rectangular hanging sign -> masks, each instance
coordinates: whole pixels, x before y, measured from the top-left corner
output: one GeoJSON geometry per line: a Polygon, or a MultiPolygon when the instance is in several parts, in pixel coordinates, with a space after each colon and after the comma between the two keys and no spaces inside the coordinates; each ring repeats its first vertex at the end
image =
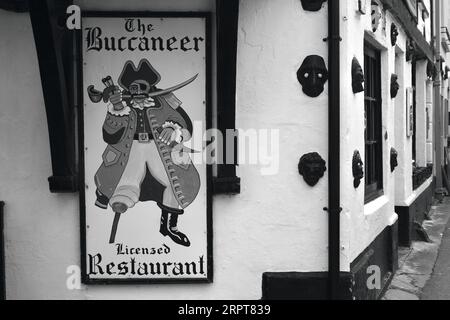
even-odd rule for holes
{"type": "Polygon", "coordinates": [[[414,89],[412,88],[407,88],[406,91],[406,133],[407,137],[411,137],[413,135],[414,131],[414,89]]]}
{"type": "Polygon", "coordinates": [[[83,179],[81,201],[82,270],[84,283],[140,282],[145,283],[176,282],[208,282],[212,281],[211,214],[211,167],[200,161],[193,161],[194,155],[202,152],[203,132],[210,127],[209,94],[210,73],[209,62],[209,15],[205,13],[155,13],[147,14],[90,12],[83,15],[79,48],[82,59],[80,93],[84,104],[79,116],[82,123],[80,143],[83,179]]]}

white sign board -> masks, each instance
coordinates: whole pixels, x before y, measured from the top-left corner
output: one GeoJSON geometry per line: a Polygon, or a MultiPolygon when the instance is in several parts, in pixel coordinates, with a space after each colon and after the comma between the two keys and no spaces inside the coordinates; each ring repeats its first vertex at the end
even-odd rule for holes
{"type": "Polygon", "coordinates": [[[102,13],[88,13],[83,17],[81,42],[83,99],[84,105],[81,116],[83,120],[82,161],[85,188],[81,196],[83,261],[83,279],[85,283],[146,282],[211,282],[211,197],[209,193],[210,169],[206,164],[192,162],[192,154],[203,150],[195,150],[192,141],[202,141],[203,131],[210,127],[208,104],[209,66],[208,14],[146,15],[136,16],[102,13]]]}

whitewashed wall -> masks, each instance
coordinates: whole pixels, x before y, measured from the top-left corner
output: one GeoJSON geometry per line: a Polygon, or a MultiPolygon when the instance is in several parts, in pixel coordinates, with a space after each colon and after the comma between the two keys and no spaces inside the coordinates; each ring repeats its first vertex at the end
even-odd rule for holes
{"type": "MultiPolygon", "coordinates": [[[[246,0],[241,3],[239,23],[237,99],[237,126],[244,129],[280,129],[280,172],[273,176],[262,176],[258,166],[241,166],[239,170],[242,181],[242,193],[237,196],[214,197],[214,283],[206,285],[108,286],[91,286],[71,291],[66,288],[66,267],[80,264],[78,195],[54,195],[49,192],[47,179],[51,174],[51,163],[46,118],[36,54],[29,15],[0,11],[0,98],[0,158],[0,198],[6,202],[6,267],[7,295],[9,299],[210,299],[260,299],[262,273],[268,271],[327,271],[327,216],[321,209],[327,205],[327,176],[314,188],[308,187],[298,173],[297,166],[300,156],[316,150],[327,160],[327,88],[319,98],[314,99],[304,96],[296,78],[296,72],[305,57],[311,54],[322,55],[327,61],[327,45],[322,40],[327,34],[327,6],[318,13],[305,13],[298,0],[246,0]]],[[[189,10],[214,11],[213,0],[185,1],[181,0],[157,1],[131,0],[126,2],[117,0],[107,1],[76,1],[84,10],[189,10]]],[[[343,264],[348,265],[349,260],[345,258],[343,264]]]]}
{"type": "MultiPolygon", "coordinates": [[[[299,158],[307,152],[318,152],[328,161],[328,86],[319,98],[310,98],[304,95],[295,74],[306,55],[321,55],[327,61],[327,45],[322,39],[327,36],[327,6],[317,13],[303,11],[299,0],[242,0],[240,8],[237,71],[237,127],[244,129],[279,129],[280,155],[279,173],[272,176],[261,176],[260,166],[241,165],[238,170],[243,182],[240,196],[214,196],[214,283],[209,285],[91,286],[72,291],[66,288],[66,267],[80,264],[78,195],[54,195],[49,193],[47,179],[52,174],[46,119],[36,55],[29,15],[0,11],[0,126],[0,199],[6,201],[6,264],[7,296],[11,299],[235,299],[259,299],[261,295],[261,277],[263,272],[301,271],[327,271],[327,215],[322,209],[328,205],[327,174],[314,189],[307,186],[296,170],[299,158]]],[[[393,207],[411,200],[411,140],[406,138],[405,88],[411,86],[411,65],[399,58],[396,63],[395,54],[404,55],[406,38],[398,23],[400,33],[397,48],[390,45],[390,27],[393,17],[387,13],[384,31],[383,23],[375,34],[371,32],[370,6],[365,16],[357,13],[357,1],[341,1],[342,53],[341,76],[342,207],[342,237],[341,270],[348,271],[351,263],[383,230],[398,219],[393,207]],[[363,66],[364,37],[382,51],[383,139],[387,132],[387,140],[383,140],[384,197],[364,206],[364,182],[356,191],[353,187],[352,166],[353,151],[359,150],[364,159],[364,93],[353,95],[351,87],[351,61],[355,55],[363,66]],[[391,73],[398,73],[401,88],[395,101],[389,98],[391,73]],[[394,175],[390,171],[389,159],[391,146],[399,150],[399,166],[394,175]]],[[[83,10],[107,10],[214,11],[214,0],[126,1],[78,0],[83,10]]]]}
{"type": "MultiPolygon", "coordinates": [[[[217,207],[230,209],[231,215],[216,212],[216,224],[225,223],[228,229],[233,231],[237,239],[248,239],[253,249],[249,251],[245,246],[227,247],[226,242],[221,242],[221,250],[235,250],[243,260],[252,250],[257,249],[251,256],[266,256],[250,260],[251,267],[244,272],[243,282],[247,276],[258,282],[262,271],[327,271],[327,215],[322,209],[328,205],[328,186],[327,175],[313,188],[307,186],[297,172],[297,163],[304,153],[317,152],[328,161],[328,140],[327,136],[328,118],[328,85],[318,99],[304,96],[295,74],[307,55],[321,55],[327,63],[327,45],[321,40],[327,36],[327,6],[318,12],[304,12],[298,0],[247,0],[241,2],[239,25],[238,71],[237,79],[237,126],[241,128],[257,128],[280,129],[280,171],[278,175],[265,177],[260,176],[258,167],[241,166],[242,194],[233,201],[225,198],[216,200],[217,207]],[[235,228],[236,220],[251,228],[240,231],[235,228]]],[[[221,263],[216,261],[219,268],[221,263]]]]}
{"type": "Polygon", "coordinates": [[[0,198],[6,202],[5,213],[6,265],[7,298],[51,298],[80,297],[79,292],[67,292],[65,284],[65,274],[67,266],[79,263],[79,221],[77,196],[71,195],[54,195],[49,192],[47,179],[51,174],[51,165],[47,124],[37,59],[29,15],[12,13],[0,10],[0,131],[0,198]]]}
{"type": "Polygon", "coordinates": [[[427,88],[428,82],[426,70],[427,70],[427,60],[422,60],[417,62],[416,67],[416,101],[417,105],[416,112],[416,128],[417,132],[416,141],[416,157],[417,165],[421,167],[426,167],[427,163],[427,156],[426,151],[427,141],[426,137],[427,131],[427,121],[426,117],[427,97],[427,88]]]}
{"type": "MultiPolygon", "coordinates": [[[[342,182],[341,186],[343,213],[342,240],[342,256],[351,262],[359,256],[384,229],[397,221],[397,216],[394,211],[395,201],[395,187],[394,176],[390,170],[390,147],[396,147],[396,132],[394,120],[396,102],[390,98],[390,79],[392,73],[396,73],[395,66],[395,51],[400,53],[405,51],[406,38],[399,24],[395,22],[400,32],[397,43],[397,47],[392,47],[390,40],[390,27],[394,19],[388,11],[375,34],[372,32],[370,2],[367,2],[366,16],[358,13],[358,1],[341,1],[341,8],[342,19],[341,24],[342,43],[341,88],[341,144],[342,182]],[[353,189],[352,160],[354,151],[359,149],[363,162],[365,157],[364,128],[364,93],[353,94],[351,84],[351,63],[355,56],[363,67],[364,63],[364,39],[381,51],[382,77],[382,104],[383,169],[384,195],[364,206],[364,180],[358,189],[353,189]]],[[[404,74],[399,74],[399,81],[403,83],[396,101],[401,101],[402,97],[401,93],[410,82],[407,75],[409,67],[403,66],[404,74]]]]}

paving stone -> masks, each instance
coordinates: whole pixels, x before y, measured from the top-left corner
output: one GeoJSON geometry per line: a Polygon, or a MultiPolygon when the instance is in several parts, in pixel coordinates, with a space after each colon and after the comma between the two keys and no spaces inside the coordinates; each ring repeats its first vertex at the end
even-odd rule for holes
{"type": "Polygon", "coordinates": [[[419,300],[418,296],[415,295],[411,293],[396,289],[390,289],[392,290],[388,290],[385,295],[384,300],[404,300],[402,301],[411,300],[419,300]]]}
{"type": "Polygon", "coordinates": [[[400,289],[400,290],[415,294],[419,293],[420,290],[415,286],[413,284],[412,280],[408,277],[407,276],[404,280],[398,277],[396,278],[394,278],[391,284],[391,288],[394,289],[400,289]]]}
{"type": "Polygon", "coordinates": [[[419,296],[423,299],[440,298],[445,298],[450,299],[450,226],[449,222],[450,214],[450,198],[446,197],[444,202],[433,207],[430,213],[432,220],[424,222],[424,227],[434,243],[417,242],[413,242],[411,248],[399,248],[399,269],[393,279],[390,287],[383,298],[383,300],[419,300],[419,296]]]}

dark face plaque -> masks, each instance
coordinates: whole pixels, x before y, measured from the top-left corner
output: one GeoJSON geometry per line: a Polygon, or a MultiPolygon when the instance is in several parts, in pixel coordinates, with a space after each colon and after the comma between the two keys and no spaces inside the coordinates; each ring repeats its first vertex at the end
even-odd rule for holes
{"type": "Polygon", "coordinates": [[[354,180],[354,188],[357,189],[360,185],[361,181],[364,177],[364,165],[360,155],[359,151],[355,151],[353,156],[352,167],[353,174],[354,180]]]}
{"type": "Polygon", "coordinates": [[[407,43],[407,47],[406,58],[408,62],[414,59],[415,59],[416,52],[417,50],[417,46],[415,42],[413,40],[409,39],[408,39],[407,43]]]}
{"type": "Polygon", "coordinates": [[[447,65],[445,68],[443,79],[446,80],[450,79],[449,78],[449,75],[450,69],[447,65]]]}
{"type": "Polygon", "coordinates": [[[352,62],[352,85],[353,93],[357,93],[365,91],[364,90],[364,73],[362,68],[359,62],[355,57],[352,62]]]}
{"type": "Polygon", "coordinates": [[[428,78],[435,80],[437,76],[437,69],[435,63],[430,60],[428,60],[427,69],[427,74],[428,78]]]}
{"type": "Polygon", "coordinates": [[[372,2],[371,5],[371,15],[372,31],[375,32],[378,30],[382,16],[381,8],[379,6],[376,2],[372,2]]]}
{"type": "Polygon", "coordinates": [[[396,167],[398,166],[398,152],[393,148],[391,148],[390,163],[391,168],[391,172],[394,172],[396,167]]]}
{"type": "Polygon", "coordinates": [[[315,186],[324,175],[327,169],[325,160],[317,153],[310,153],[305,155],[301,158],[298,166],[299,172],[303,177],[305,182],[311,187],[315,186]]]}
{"type": "Polygon", "coordinates": [[[326,67],[324,59],[322,57],[315,55],[310,56],[306,57],[301,66],[297,72],[297,78],[301,85],[305,94],[310,97],[318,97],[324,90],[324,86],[328,79],[328,71],[326,67]]]}
{"type": "Polygon", "coordinates": [[[392,74],[391,77],[391,87],[390,91],[391,95],[391,98],[396,98],[397,95],[400,88],[400,86],[398,82],[398,76],[396,74],[392,74]]]}
{"type": "Polygon", "coordinates": [[[310,11],[315,12],[320,11],[321,8],[323,3],[327,1],[325,0],[301,0],[301,2],[302,6],[305,11],[310,11]]]}
{"type": "Polygon", "coordinates": [[[391,27],[391,42],[392,46],[394,46],[396,45],[399,33],[397,26],[394,24],[392,24],[391,27]]]}

